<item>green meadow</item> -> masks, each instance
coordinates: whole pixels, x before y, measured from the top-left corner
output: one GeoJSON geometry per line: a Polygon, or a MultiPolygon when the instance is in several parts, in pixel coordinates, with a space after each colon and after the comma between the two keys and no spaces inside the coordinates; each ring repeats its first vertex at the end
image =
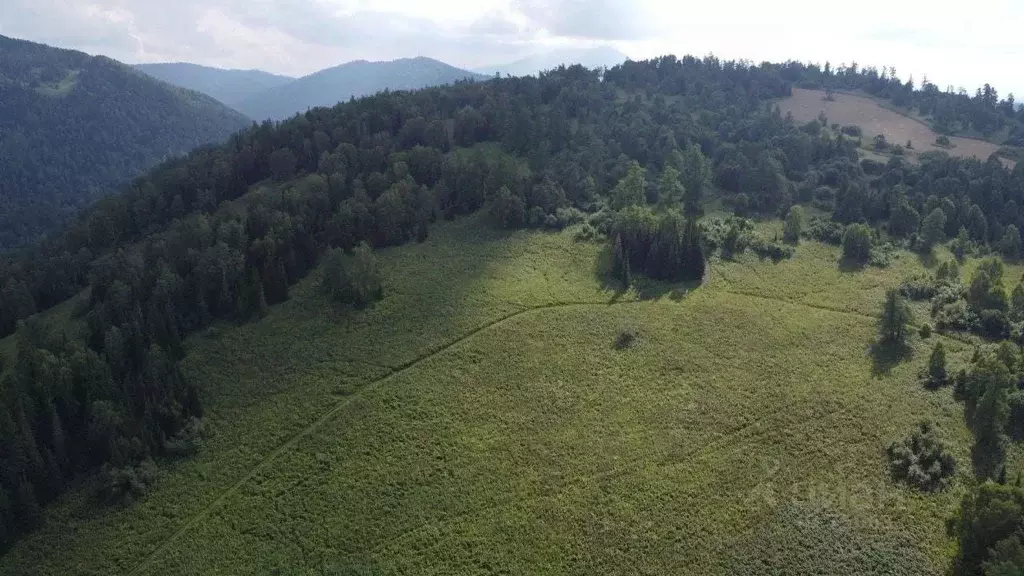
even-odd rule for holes
{"type": "MultiPolygon", "coordinates": [[[[203,391],[206,439],[197,457],[165,464],[154,491],[130,507],[98,510],[85,490],[74,492],[47,511],[47,523],[0,559],[4,574],[737,574],[943,574],[956,547],[944,530],[970,480],[970,432],[950,389],[928,391],[917,380],[935,339],[913,338],[914,357],[897,365],[879,365],[869,352],[885,290],[926,267],[916,256],[903,252],[889,268],[846,271],[839,266],[839,248],[805,241],[791,260],[774,263],[747,254],[734,261],[714,260],[702,287],[652,287],[621,293],[604,281],[601,244],[574,242],[572,229],[560,233],[488,231],[477,216],[440,225],[425,243],[378,251],[385,277],[385,298],[362,312],[332,304],[319,293],[316,273],[292,289],[292,298],[255,323],[218,325],[191,338],[184,369],[203,391]],[[962,464],[952,490],[926,495],[890,481],[884,447],[906,436],[922,419],[931,419],[962,464]],[[637,334],[632,346],[618,350],[613,343],[623,329],[637,334]]],[[[960,340],[945,339],[953,366],[965,361],[974,347],[960,340]]]]}

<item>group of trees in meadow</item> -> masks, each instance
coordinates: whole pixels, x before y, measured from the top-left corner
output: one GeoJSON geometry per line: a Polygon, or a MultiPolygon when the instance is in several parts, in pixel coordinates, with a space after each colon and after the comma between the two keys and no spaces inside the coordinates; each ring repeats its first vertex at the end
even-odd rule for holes
{"type": "MultiPolygon", "coordinates": [[[[880,339],[889,342],[907,341],[911,321],[905,299],[930,300],[932,316],[940,332],[971,331],[994,343],[977,349],[967,366],[953,372],[947,363],[946,349],[941,339],[934,344],[921,380],[928,388],[938,388],[951,384],[956,398],[963,402],[966,421],[975,441],[971,454],[974,472],[982,483],[968,490],[957,516],[949,522],[950,533],[959,539],[959,549],[954,568],[956,574],[1014,574],[1024,570],[1024,554],[1020,553],[1020,531],[1024,524],[1024,496],[1019,477],[1013,485],[1007,485],[1006,457],[1012,440],[1024,438],[1024,355],[1020,346],[1024,332],[1024,284],[1018,283],[1010,295],[1004,286],[1005,266],[999,258],[988,258],[979,262],[966,285],[962,282],[956,260],[943,261],[932,277],[909,279],[897,290],[889,291],[880,322],[880,339]]],[[[936,442],[916,437],[904,446],[892,445],[889,453],[894,475],[929,491],[948,485],[947,461],[936,458],[936,442]],[[922,462],[922,456],[915,456],[917,447],[932,457],[922,462]]],[[[930,325],[924,324],[920,331],[923,338],[931,337],[930,325]]]]}

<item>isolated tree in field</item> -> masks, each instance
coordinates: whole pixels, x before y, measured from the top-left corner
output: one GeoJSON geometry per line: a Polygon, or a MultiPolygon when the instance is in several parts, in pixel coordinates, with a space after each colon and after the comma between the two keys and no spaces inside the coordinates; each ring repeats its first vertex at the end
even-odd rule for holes
{"type": "Polygon", "coordinates": [[[1015,261],[1020,258],[1022,246],[1022,242],[1018,228],[1015,225],[1011,224],[1006,227],[1004,235],[999,244],[999,249],[1004,258],[1010,261],[1015,261]]]}
{"type": "Polygon", "coordinates": [[[794,244],[799,243],[804,221],[803,210],[800,206],[794,205],[788,212],[784,225],[783,236],[785,241],[794,244]]]}
{"type": "Polygon", "coordinates": [[[618,183],[612,191],[611,207],[616,210],[620,210],[628,206],[641,206],[646,204],[646,170],[635,161],[631,161],[627,173],[618,183]]]}
{"type": "Polygon", "coordinates": [[[675,207],[681,204],[684,200],[685,190],[680,180],[680,171],[670,165],[666,165],[659,180],[659,190],[660,200],[662,204],[670,207],[675,207]]]}
{"type": "Polygon", "coordinates": [[[383,294],[380,268],[371,248],[365,242],[358,245],[350,256],[339,249],[334,249],[329,252],[323,264],[322,289],[336,301],[353,305],[362,308],[381,298],[383,294]]]}
{"type": "Polygon", "coordinates": [[[712,169],[710,161],[696,144],[690,144],[681,155],[680,168],[682,183],[685,190],[684,213],[687,217],[695,217],[703,214],[702,203],[706,192],[711,186],[712,169]]]}
{"type": "Polygon", "coordinates": [[[946,355],[941,339],[934,347],[929,359],[927,380],[929,385],[933,387],[940,387],[948,384],[948,379],[946,355]]]}
{"type": "Polygon", "coordinates": [[[926,253],[931,251],[935,245],[942,241],[944,237],[944,231],[946,223],[946,217],[941,208],[935,208],[925,218],[921,226],[921,233],[920,237],[921,243],[921,251],[926,253]]]}
{"type": "Polygon", "coordinates": [[[867,225],[858,223],[847,226],[842,238],[843,254],[844,258],[862,265],[869,261],[872,246],[871,231],[867,225]]]}
{"type": "Polygon", "coordinates": [[[912,321],[912,314],[906,300],[898,290],[890,288],[887,292],[882,314],[879,320],[879,333],[880,343],[886,346],[904,346],[909,333],[908,326],[912,321]]]}

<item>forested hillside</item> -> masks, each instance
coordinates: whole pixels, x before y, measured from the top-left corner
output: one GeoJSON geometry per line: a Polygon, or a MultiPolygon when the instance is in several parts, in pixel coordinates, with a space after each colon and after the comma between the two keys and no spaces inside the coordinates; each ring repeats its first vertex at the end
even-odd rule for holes
{"type": "MultiPolygon", "coordinates": [[[[998,244],[1011,258],[1021,256],[1019,231],[1024,225],[1024,169],[1008,170],[998,160],[954,159],[936,151],[915,166],[894,156],[886,164],[858,159],[856,140],[830,128],[826,117],[800,126],[783,117],[771,101],[789,95],[794,83],[832,77],[817,67],[666,57],[644,62],[627,62],[601,73],[574,66],[534,77],[468,82],[410,92],[389,92],[303,113],[280,124],[266,122],[233,136],[226,145],[200,149],[162,165],[78,218],[59,235],[0,261],[0,335],[13,333],[19,320],[29,319],[18,333],[18,357],[7,372],[0,416],[0,501],[1,541],[7,544],[40,522],[40,508],[86,472],[102,470],[102,498],[117,502],[144,492],[152,460],[187,455],[194,451],[203,413],[202,398],[178,368],[187,335],[218,320],[245,322],[289,297],[289,289],[334,247],[362,259],[362,243],[379,248],[427,238],[436,218],[453,218],[487,208],[495,226],[559,228],[588,218],[586,231],[613,246],[617,276],[628,283],[633,275],[691,281],[703,276],[705,251],[714,245],[735,249],[741,231],[698,227],[697,220],[711,196],[740,215],[783,216],[797,203],[809,204],[830,215],[808,231],[816,238],[838,244],[846,227],[921,251],[959,233],[978,251],[998,244]],[[79,335],[48,330],[30,316],[80,293],[79,335]]],[[[778,241],[752,247],[773,260],[792,253],[778,241]]],[[[872,71],[842,74],[850,85],[879,81],[872,71]]]]}
{"type": "Polygon", "coordinates": [[[215,68],[188,63],[155,63],[153,64],[139,64],[134,67],[153,77],[173,85],[205,94],[233,108],[237,108],[240,102],[270,89],[291,82],[294,78],[269,73],[258,70],[240,70],[215,68]]]}
{"type": "Polygon", "coordinates": [[[129,180],[171,156],[183,154],[204,143],[219,142],[248,123],[244,117],[204,95],[171,87],[112,60],[0,36],[0,208],[0,247],[9,247],[33,239],[129,180]]]}
{"type": "Polygon", "coordinates": [[[429,58],[420,57],[381,62],[354,61],[308,75],[283,85],[269,89],[238,102],[236,108],[257,121],[267,119],[280,120],[319,106],[331,106],[337,103],[386,90],[407,90],[453,83],[464,80],[478,80],[488,78],[429,58]]]}

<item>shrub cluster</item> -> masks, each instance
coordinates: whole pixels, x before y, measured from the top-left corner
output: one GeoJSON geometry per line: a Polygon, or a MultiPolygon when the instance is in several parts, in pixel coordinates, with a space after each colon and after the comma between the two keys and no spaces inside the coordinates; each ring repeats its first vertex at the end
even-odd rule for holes
{"type": "Polygon", "coordinates": [[[949,485],[956,471],[956,460],[946,445],[937,438],[933,425],[928,422],[922,422],[917,431],[901,442],[894,442],[887,448],[890,470],[894,479],[905,482],[924,491],[933,492],[942,490],[949,485]]]}

